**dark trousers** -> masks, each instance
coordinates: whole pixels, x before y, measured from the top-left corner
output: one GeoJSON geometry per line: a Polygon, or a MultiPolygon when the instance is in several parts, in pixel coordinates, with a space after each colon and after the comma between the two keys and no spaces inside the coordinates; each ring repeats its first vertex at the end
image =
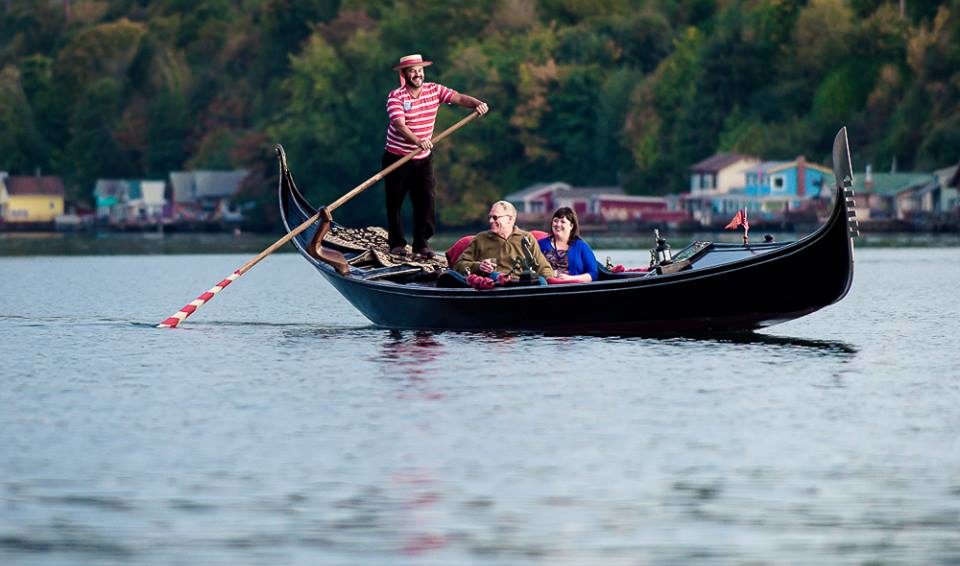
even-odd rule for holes
{"type": "MultiPolygon", "coordinates": [[[[388,230],[388,243],[389,247],[405,246],[407,242],[404,236],[401,210],[404,198],[409,193],[413,211],[413,246],[414,252],[428,246],[427,242],[435,232],[435,180],[432,167],[432,156],[421,159],[412,159],[385,177],[386,206],[388,230]]],[[[382,167],[386,168],[404,157],[385,151],[382,160],[382,167]]]]}

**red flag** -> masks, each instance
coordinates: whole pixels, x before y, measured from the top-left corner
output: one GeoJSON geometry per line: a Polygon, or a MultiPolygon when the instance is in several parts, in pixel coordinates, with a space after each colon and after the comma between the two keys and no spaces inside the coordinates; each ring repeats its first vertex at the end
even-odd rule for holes
{"type": "Polygon", "coordinates": [[[740,209],[729,223],[723,229],[736,229],[742,226],[749,227],[746,217],[744,209],[740,209]]]}

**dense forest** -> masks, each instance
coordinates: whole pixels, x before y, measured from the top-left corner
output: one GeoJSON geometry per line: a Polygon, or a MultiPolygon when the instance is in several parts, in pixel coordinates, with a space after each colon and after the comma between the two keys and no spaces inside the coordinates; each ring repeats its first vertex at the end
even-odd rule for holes
{"type": "MultiPolygon", "coordinates": [[[[72,199],[88,202],[97,177],[165,178],[169,171],[187,168],[245,168],[252,171],[241,198],[259,203],[253,214],[263,227],[276,227],[274,143],[284,144],[297,182],[315,203],[329,202],[379,170],[386,123],[385,97],[398,81],[391,67],[403,54],[418,53],[433,61],[426,78],[487,101],[492,111],[436,148],[440,220],[451,226],[481,218],[489,202],[533,182],[555,180],[594,185],[620,183],[635,195],[684,191],[688,166],[718,150],[749,152],[771,160],[801,156],[827,164],[832,135],[847,124],[858,167],[871,162],[876,169],[927,170],[960,161],[960,0],[475,0],[471,2],[351,0],[0,0],[0,170],[26,175],[38,170],[64,177],[72,199]]],[[[337,212],[341,221],[381,223],[382,191],[375,187],[337,212]]],[[[438,129],[452,123],[467,111],[441,108],[438,129]]]]}

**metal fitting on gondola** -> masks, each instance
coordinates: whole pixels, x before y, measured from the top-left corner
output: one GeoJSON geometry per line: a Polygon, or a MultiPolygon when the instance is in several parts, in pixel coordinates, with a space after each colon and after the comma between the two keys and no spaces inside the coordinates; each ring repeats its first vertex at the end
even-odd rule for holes
{"type": "Polygon", "coordinates": [[[654,230],[656,246],[650,250],[651,258],[650,266],[653,267],[660,265],[665,265],[672,262],[672,253],[669,245],[661,235],[658,228],[654,230]]]}
{"type": "Polygon", "coordinates": [[[515,263],[514,268],[521,282],[531,282],[537,279],[536,267],[537,268],[536,260],[532,251],[533,244],[529,241],[527,237],[523,237],[521,243],[521,247],[523,255],[522,257],[515,258],[515,263]]]}

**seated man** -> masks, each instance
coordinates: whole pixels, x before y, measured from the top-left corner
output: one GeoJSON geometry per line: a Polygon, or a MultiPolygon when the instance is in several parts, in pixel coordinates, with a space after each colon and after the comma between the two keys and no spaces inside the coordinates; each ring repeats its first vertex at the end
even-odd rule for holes
{"type": "Polygon", "coordinates": [[[514,269],[515,259],[524,257],[523,242],[525,238],[530,252],[536,265],[535,270],[538,275],[544,277],[554,277],[554,271],[540,249],[533,235],[515,227],[516,208],[507,201],[498,201],[491,206],[488,218],[491,230],[477,234],[452,267],[458,272],[464,275],[468,273],[489,276],[494,273],[505,274],[514,269]]]}

